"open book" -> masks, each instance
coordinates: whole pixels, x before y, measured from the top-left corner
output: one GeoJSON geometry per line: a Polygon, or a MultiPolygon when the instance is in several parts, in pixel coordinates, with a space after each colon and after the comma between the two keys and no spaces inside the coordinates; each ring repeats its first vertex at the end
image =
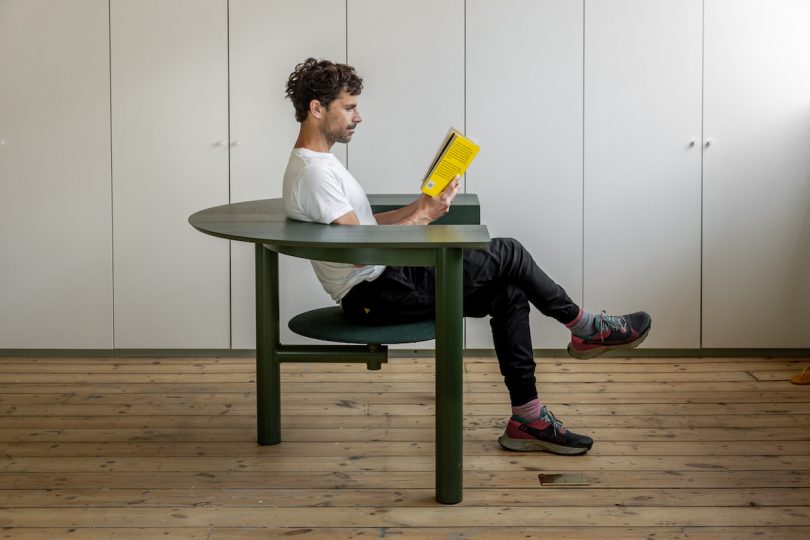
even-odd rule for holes
{"type": "Polygon", "coordinates": [[[429,196],[435,196],[442,192],[455,176],[463,174],[476,156],[480,148],[477,144],[454,128],[450,128],[442,142],[437,153],[422,182],[421,191],[429,196]]]}

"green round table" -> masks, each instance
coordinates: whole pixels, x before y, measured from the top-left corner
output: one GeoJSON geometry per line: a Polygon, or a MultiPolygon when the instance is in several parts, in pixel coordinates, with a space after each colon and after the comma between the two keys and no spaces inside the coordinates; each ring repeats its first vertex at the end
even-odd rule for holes
{"type": "MultiPolygon", "coordinates": [[[[332,262],[405,266],[436,266],[436,272],[436,500],[451,505],[462,501],[463,339],[462,250],[484,247],[490,240],[487,228],[480,224],[480,210],[477,195],[464,194],[457,197],[450,212],[441,220],[429,226],[400,226],[396,225],[360,226],[326,225],[294,221],[287,218],[282,199],[269,199],[229,204],[202,210],[189,217],[190,224],[203,233],[227,239],[254,243],[256,272],[256,320],[257,416],[259,444],[275,444],[281,441],[280,418],[280,362],[360,361],[365,362],[386,361],[379,357],[388,353],[355,346],[284,345],[280,343],[278,254],[332,262]]],[[[412,195],[371,195],[369,200],[375,213],[403,206],[414,199],[412,195]]]]}

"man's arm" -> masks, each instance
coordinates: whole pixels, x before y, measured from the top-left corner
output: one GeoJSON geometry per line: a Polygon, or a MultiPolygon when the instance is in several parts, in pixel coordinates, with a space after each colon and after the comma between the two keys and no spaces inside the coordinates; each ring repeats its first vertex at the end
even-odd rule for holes
{"type": "MultiPolygon", "coordinates": [[[[453,200],[460,188],[460,181],[458,177],[447,186],[443,192],[434,197],[423,194],[409,205],[398,209],[376,214],[374,216],[378,224],[385,225],[390,224],[425,225],[437,220],[448,212],[453,200]]],[[[349,225],[360,225],[359,218],[353,210],[333,220],[330,224],[349,225]]]]}
{"type": "MultiPolygon", "coordinates": [[[[373,215],[380,225],[388,224],[426,225],[438,219],[447,213],[455,196],[460,188],[460,181],[458,177],[445,188],[442,193],[435,197],[422,194],[413,202],[402,208],[373,215]]],[[[360,225],[359,218],[353,210],[333,220],[330,224],[345,225],[360,225]]],[[[354,268],[361,268],[366,265],[354,264],[354,268]]]]}
{"type": "MultiPolygon", "coordinates": [[[[453,200],[461,186],[460,180],[457,176],[440,194],[434,197],[423,194],[407,206],[386,212],[375,214],[375,218],[379,224],[427,225],[448,213],[453,200]]],[[[341,216],[337,221],[347,216],[341,216]]]]}
{"type": "Polygon", "coordinates": [[[329,224],[333,225],[335,224],[342,225],[361,225],[358,217],[354,211],[351,211],[337,218],[329,224]]]}

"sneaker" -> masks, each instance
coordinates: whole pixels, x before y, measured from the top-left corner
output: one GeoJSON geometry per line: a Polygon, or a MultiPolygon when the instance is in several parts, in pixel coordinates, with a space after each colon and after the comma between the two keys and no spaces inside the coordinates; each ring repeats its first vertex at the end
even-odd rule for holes
{"type": "Polygon", "coordinates": [[[497,440],[504,449],[516,451],[545,451],[557,454],[572,455],[585,453],[592,447],[593,441],[590,437],[576,434],[565,429],[562,422],[556,419],[546,406],[542,406],[540,418],[527,423],[524,419],[513,415],[509,420],[505,433],[497,440]]]}
{"type": "Polygon", "coordinates": [[[595,325],[598,332],[585,338],[578,337],[572,334],[568,349],[569,355],[579,359],[586,359],[601,355],[612,350],[627,350],[635,348],[645,340],[651,328],[651,318],[649,314],[643,311],[621,316],[609,316],[604,310],[596,319],[595,325]]]}

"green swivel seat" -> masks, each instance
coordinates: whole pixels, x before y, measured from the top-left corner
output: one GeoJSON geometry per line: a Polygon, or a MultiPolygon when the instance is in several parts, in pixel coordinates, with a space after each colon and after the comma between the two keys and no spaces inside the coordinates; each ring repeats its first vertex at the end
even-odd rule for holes
{"type": "MultiPolygon", "coordinates": [[[[435,338],[435,323],[433,319],[390,325],[361,325],[348,320],[340,306],[333,306],[304,312],[292,318],[288,324],[290,330],[299,335],[323,341],[367,345],[371,351],[377,351],[389,344],[412,343],[431,340],[435,338]]],[[[380,361],[368,361],[367,365],[368,369],[375,370],[380,369],[380,361]]]]}

